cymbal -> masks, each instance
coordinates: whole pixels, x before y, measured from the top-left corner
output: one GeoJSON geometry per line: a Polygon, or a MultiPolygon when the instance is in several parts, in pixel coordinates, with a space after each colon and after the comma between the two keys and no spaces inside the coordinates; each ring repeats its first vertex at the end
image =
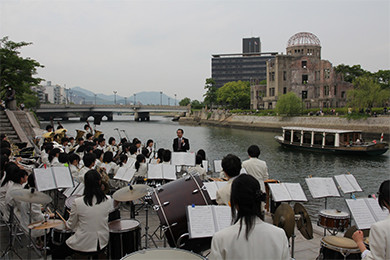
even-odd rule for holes
{"type": "Polygon", "coordinates": [[[40,221],[32,223],[28,225],[28,228],[31,229],[39,230],[52,228],[60,225],[64,223],[62,220],[56,219],[49,219],[45,222],[46,221],[40,221]]]}
{"type": "Polygon", "coordinates": [[[313,238],[313,230],[311,221],[309,216],[305,208],[302,204],[298,203],[295,203],[294,207],[294,211],[295,215],[299,215],[301,216],[297,221],[297,227],[298,229],[305,238],[309,240],[313,238]]]}
{"type": "Polygon", "coordinates": [[[37,191],[37,190],[33,188],[31,189],[19,189],[11,191],[10,193],[13,198],[17,200],[25,202],[32,203],[46,204],[51,202],[52,198],[46,194],[42,192],[37,191]]]}
{"type": "Polygon", "coordinates": [[[122,188],[118,190],[113,194],[113,198],[118,201],[132,201],[140,198],[144,196],[148,193],[149,186],[142,184],[133,184],[135,185],[130,185],[122,188]]]}
{"type": "Polygon", "coordinates": [[[273,224],[281,228],[285,231],[287,237],[290,238],[292,235],[294,231],[295,225],[295,219],[294,212],[290,205],[286,204],[281,204],[276,210],[274,215],[273,218],[273,224]]]}

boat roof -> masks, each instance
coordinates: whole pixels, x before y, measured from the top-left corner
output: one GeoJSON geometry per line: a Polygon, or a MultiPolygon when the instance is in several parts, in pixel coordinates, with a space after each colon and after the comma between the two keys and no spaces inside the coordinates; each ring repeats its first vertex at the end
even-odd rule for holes
{"type": "Polygon", "coordinates": [[[363,131],[359,130],[348,130],[334,129],[316,128],[298,127],[292,126],[288,126],[286,127],[282,127],[283,130],[292,130],[297,131],[314,132],[318,132],[335,133],[349,133],[356,132],[360,133],[363,131]]]}

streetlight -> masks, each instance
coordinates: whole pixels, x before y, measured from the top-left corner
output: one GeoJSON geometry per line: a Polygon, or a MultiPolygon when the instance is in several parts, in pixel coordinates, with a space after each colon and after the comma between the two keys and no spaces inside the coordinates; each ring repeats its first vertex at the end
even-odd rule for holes
{"type": "Polygon", "coordinates": [[[170,97],[168,97],[168,106],[170,106],[170,97]]]}
{"type": "Polygon", "coordinates": [[[114,103],[116,106],[116,97],[117,91],[113,91],[114,95],[114,103]]]}
{"type": "Polygon", "coordinates": [[[126,106],[127,104],[127,97],[124,97],[125,103],[126,106]]]}
{"type": "Polygon", "coordinates": [[[177,94],[174,94],[175,98],[175,107],[176,105],[176,98],[177,94]]]}
{"type": "Polygon", "coordinates": [[[161,90],[160,92],[160,106],[162,106],[162,96],[163,92],[161,90]]]}
{"type": "Polygon", "coordinates": [[[136,94],[134,92],[133,96],[134,94],[134,106],[136,103],[136,94]]]}
{"type": "Polygon", "coordinates": [[[95,100],[95,106],[97,102],[96,103],[97,99],[97,94],[94,94],[95,100]]]}

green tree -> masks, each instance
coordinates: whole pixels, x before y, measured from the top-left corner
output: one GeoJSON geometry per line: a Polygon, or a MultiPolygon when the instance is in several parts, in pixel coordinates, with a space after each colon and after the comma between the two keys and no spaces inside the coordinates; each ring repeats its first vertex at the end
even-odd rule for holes
{"type": "Polygon", "coordinates": [[[363,77],[358,77],[353,81],[354,89],[347,92],[348,105],[354,108],[361,109],[367,108],[371,108],[377,106],[382,106],[390,97],[390,89],[382,89],[380,84],[372,77],[365,76],[363,77]]]}
{"type": "Polygon", "coordinates": [[[215,80],[211,79],[213,78],[207,78],[206,81],[204,89],[207,89],[207,92],[203,95],[204,97],[204,104],[209,106],[212,107],[217,101],[217,88],[215,85],[215,80]]]}
{"type": "Polygon", "coordinates": [[[340,73],[342,74],[345,81],[350,82],[352,83],[357,77],[366,76],[372,75],[370,74],[372,73],[363,69],[362,69],[360,65],[354,65],[352,66],[341,64],[335,67],[335,69],[336,73],[340,73]]]}
{"type": "Polygon", "coordinates": [[[190,98],[186,97],[182,99],[179,103],[180,106],[186,106],[191,103],[191,102],[190,98]]]}
{"type": "Polygon", "coordinates": [[[373,74],[373,76],[377,82],[381,85],[382,89],[390,89],[390,70],[379,70],[379,71],[373,74]]]}
{"type": "Polygon", "coordinates": [[[229,82],[217,90],[217,102],[228,107],[228,108],[249,109],[250,107],[250,86],[249,82],[238,81],[236,82],[229,82]]]}
{"type": "Polygon", "coordinates": [[[31,108],[35,109],[38,108],[40,103],[37,94],[33,92],[34,93],[23,93],[22,99],[24,104],[26,108],[31,108]]]}
{"type": "Polygon", "coordinates": [[[191,100],[191,107],[194,109],[199,109],[203,108],[203,103],[201,103],[201,102],[197,100],[193,100],[192,102],[191,100]]]}
{"type": "Polygon", "coordinates": [[[24,102],[24,93],[32,94],[31,86],[35,86],[39,84],[42,80],[41,78],[35,78],[37,68],[43,67],[40,63],[30,58],[25,58],[21,57],[19,49],[25,46],[31,45],[33,43],[21,42],[17,43],[9,40],[8,37],[3,37],[0,41],[0,88],[0,93],[1,97],[4,97],[7,88],[10,87],[14,88],[16,92],[16,98],[17,102],[24,102]]]}
{"type": "Polygon", "coordinates": [[[289,92],[279,97],[276,106],[276,110],[279,115],[284,115],[291,116],[300,114],[302,110],[302,102],[300,98],[294,93],[293,92],[289,92]]]}

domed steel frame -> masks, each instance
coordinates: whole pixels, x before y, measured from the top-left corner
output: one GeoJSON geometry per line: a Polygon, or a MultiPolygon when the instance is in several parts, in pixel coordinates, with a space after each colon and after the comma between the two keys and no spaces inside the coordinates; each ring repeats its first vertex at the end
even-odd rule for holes
{"type": "Polygon", "coordinates": [[[290,38],[287,43],[287,47],[297,46],[306,45],[321,46],[321,44],[319,38],[315,35],[311,33],[307,32],[301,32],[297,33],[291,37],[290,38]]]}

